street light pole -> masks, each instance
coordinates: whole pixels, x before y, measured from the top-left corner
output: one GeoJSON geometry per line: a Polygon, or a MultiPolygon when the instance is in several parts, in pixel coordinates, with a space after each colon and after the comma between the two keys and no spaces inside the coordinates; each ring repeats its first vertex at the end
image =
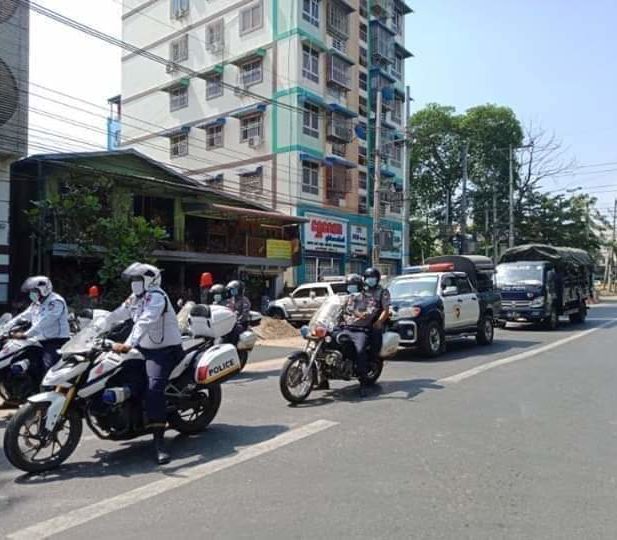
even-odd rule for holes
{"type": "Polygon", "coordinates": [[[466,142],[463,147],[462,160],[462,171],[463,175],[462,186],[461,215],[460,231],[461,233],[461,245],[460,249],[461,255],[465,255],[466,239],[466,231],[467,209],[467,190],[468,172],[467,168],[468,156],[468,143],[466,142]]]}
{"type": "Polygon", "coordinates": [[[380,261],[380,201],[381,179],[381,136],[382,114],[382,91],[377,89],[376,106],[375,138],[374,161],[373,211],[373,239],[372,262],[372,266],[377,267],[380,261]]]}
{"type": "Polygon", "coordinates": [[[510,248],[514,247],[514,184],[513,161],[513,147],[510,143],[509,150],[509,246],[510,248]]]}

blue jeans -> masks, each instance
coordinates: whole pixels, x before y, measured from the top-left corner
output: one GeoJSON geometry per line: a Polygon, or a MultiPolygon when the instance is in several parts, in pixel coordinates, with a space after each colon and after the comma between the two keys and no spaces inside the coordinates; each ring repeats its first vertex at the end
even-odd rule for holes
{"type": "Polygon", "coordinates": [[[34,378],[40,383],[49,369],[55,365],[60,358],[60,356],[57,351],[67,342],[69,338],[57,338],[40,341],[43,350],[38,364],[32,371],[34,378]]]}

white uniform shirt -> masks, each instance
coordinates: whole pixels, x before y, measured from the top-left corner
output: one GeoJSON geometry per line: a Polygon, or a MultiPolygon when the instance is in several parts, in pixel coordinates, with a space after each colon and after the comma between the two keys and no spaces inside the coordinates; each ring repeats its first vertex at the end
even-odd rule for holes
{"type": "Polygon", "coordinates": [[[166,294],[162,289],[152,288],[140,297],[132,295],[111,314],[112,320],[119,322],[129,319],[133,320],[134,326],[125,343],[133,347],[139,346],[145,349],[158,349],[181,344],[182,339],[176,315],[166,294]]]}
{"type": "Polygon", "coordinates": [[[14,326],[16,324],[23,321],[30,322],[31,326],[25,333],[28,338],[35,338],[42,341],[51,339],[70,338],[70,332],[67,306],[63,297],[56,293],[52,292],[40,303],[34,302],[24,311],[7,323],[8,327],[14,326]]]}

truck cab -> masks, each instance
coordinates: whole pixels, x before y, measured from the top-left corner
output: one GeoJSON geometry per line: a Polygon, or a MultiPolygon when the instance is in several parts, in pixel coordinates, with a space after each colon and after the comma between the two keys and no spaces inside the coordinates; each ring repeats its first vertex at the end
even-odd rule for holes
{"type": "Polygon", "coordinates": [[[406,268],[403,275],[393,279],[388,286],[392,299],[390,330],[397,332],[401,337],[400,345],[408,347],[418,346],[423,354],[430,357],[439,356],[445,349],[445,341],[448,336],[460,337],[474,335],[479,344],[487,345],[493,342],[495,313],[492,306],[485,301],[465,272],[457,271],[454,262],[443,262],[423,266],[406,268]]]}

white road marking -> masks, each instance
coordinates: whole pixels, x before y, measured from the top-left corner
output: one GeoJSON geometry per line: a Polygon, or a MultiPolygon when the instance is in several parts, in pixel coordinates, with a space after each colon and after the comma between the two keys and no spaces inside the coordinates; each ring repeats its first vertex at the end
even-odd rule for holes
{"type": "Polygon", "coordinates": [[[338,423],[322,419],[284,433],[269,440],[241,449],[237,454],[175,472],[170,476],[127,492],[66,513],[15,532],[6,536],[10,540],[27,540],[47,538],[111,513],[188,484],[220,471],[234,466],[316,434],[337,425],[338,423]]]}
{"type": "Polygon", "coordinates": [[[439,380],[437,382],[444,385],[458,383],[464,380],[492,369],[515,362],[527,359],[533,357],[589,335],[615,322],[617,319],[610,319],[609,321],[596,327],[575,334],[565,338],[535,349],[511,356],[493,361],[462,372],[439,380]]]}

